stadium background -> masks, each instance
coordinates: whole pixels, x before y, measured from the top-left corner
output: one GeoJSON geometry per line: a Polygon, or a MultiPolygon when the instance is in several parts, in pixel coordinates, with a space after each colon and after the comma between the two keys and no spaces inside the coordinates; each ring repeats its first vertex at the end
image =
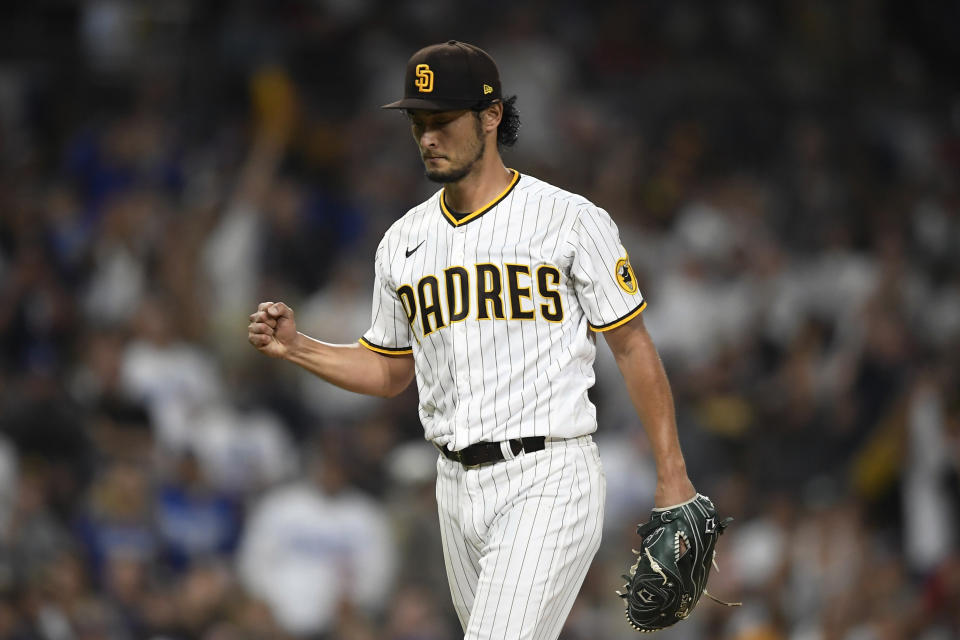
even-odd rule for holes
{"type": "MultiPolygon", "coordinates": [[[[682,439],[694,482],[737,521],[722,540],[711,592],[745,606],[732,610],[704,601],[690,619],[660,637],[729,640],[937,640],[960,637],[958,526],[960,446],[960,4],[935,0],[579,2],[309,0],[235,1],[39,0],[0,7],[0,639],[246,639],[439,640],[458,636],[443,572],[432,493],[432,451],[421,439],[413,390],[392,401],[367,399],[326,388],[289,365],[262,358],[245,341],[246,318],[260,299],[282,299],[296,308],[303,330],[331,341],[353,342],[368,323],[373,248],[389,223],[430,192],[402,116],[377,108],[399,94],[404,60],[423,44],[456,37],[485,47],[499,62],[507,94],[517,94],[524,128],[507,164],[587,196],[614,214],[650,305],[645,316],[674,384],[682,439]]],[[[605,542],[564,632],[565,640],[631,638],[613,592],[653,493],[651,460],[611,358],[602,345],[595,391],[609,490],[605,542]]]]}

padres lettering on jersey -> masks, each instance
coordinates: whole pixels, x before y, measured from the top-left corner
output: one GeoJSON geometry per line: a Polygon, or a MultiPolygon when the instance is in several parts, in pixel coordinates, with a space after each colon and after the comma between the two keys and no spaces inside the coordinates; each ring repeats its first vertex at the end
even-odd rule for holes
{"type": "Polygon", "coordinates": [[[595,333],[619,326],[639,314],[646,305],[611,217],[584,198],[517,172],[506,191],[486,206],[457,220],[445,207],[442,190],[403,216],[386,232],[376,254],[372,324],[360,342],[379,353],[414,354],[421,416],[427,439],[457,450],[482,440],[497,441],[536,435],[570,438],[594,432],[596,428],[595,409],[586,395],[594,381],[595,333]]]}
{"type": "Polygon", "coordinates": [[[487,263],[474,265],[472,270],[459,265],[445,268],[441,277],[431,274],[422,277],[416,285],[402,284],[396,290],[403,304],[409,324],[424,337],[453,323],[469,319],[482,320],[495,319],[528,320],[541,319],[557,323],[563,319],[562,300],[556,287],[560,281],[560,272],[557,267],[547,264],[538,266],[534,277],[532,266],[519,264],[498,265],[487,263]],[[537,295],[535,300],[532,292],[535,281],[537,295]]]}

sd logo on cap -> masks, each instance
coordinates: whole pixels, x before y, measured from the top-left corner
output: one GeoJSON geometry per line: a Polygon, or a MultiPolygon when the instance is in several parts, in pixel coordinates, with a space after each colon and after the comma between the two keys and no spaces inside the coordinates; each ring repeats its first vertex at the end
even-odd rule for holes
{"type": "Polygon", "coordinates": [[[416,79],[414,83],[420,93],[430,93],[433,89],[433,81],[434,75],[428,64],[422,63],[415,66],[415,73],[416,79]]]}

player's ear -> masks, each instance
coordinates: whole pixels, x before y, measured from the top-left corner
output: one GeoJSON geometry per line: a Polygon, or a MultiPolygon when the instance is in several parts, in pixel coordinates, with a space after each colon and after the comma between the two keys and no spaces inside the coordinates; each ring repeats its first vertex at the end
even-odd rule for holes
{"type": "Polygon", "coordinates": [[[503,103],[498,101],[485,108],[480,114],[481,120],[484,130],[488,132],[496,130],[499,125],[503,115],[503,103]]]}

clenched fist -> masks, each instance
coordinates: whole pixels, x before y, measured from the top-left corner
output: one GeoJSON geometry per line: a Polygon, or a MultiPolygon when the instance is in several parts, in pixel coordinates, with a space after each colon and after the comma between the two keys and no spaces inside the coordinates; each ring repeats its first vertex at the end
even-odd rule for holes
{"type": "Polygon", "coordinates": [[[258,305],[258,310],[249,316],[250,320],[248,327],[248,341],[262,353],[275,358],[284,358],[288,356],[298,336],[293,310],[282,302],[263,302],[258,305]]]}

